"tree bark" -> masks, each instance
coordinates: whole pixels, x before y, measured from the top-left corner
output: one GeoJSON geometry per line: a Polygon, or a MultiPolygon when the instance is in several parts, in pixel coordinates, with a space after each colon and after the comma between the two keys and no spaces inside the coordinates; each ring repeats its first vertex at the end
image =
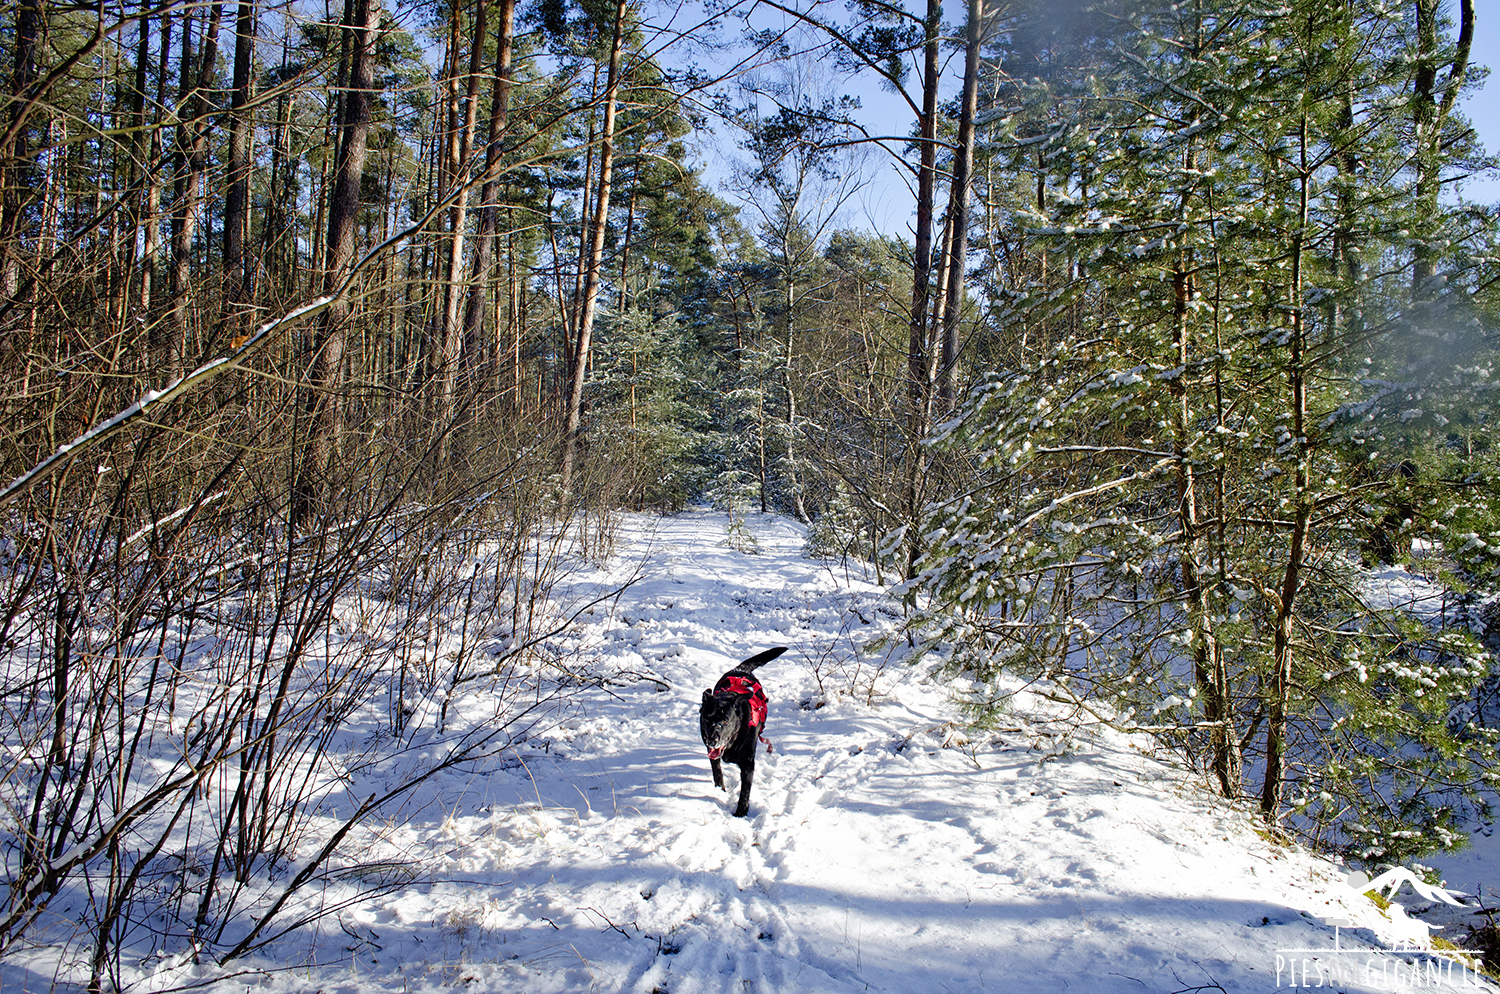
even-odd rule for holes
{"type": "MultiPolygon", "coordinates": [[[[291,105],[290,94],[283,92],[277,99],[274,137],[270,167],[270,191],[261,236],[261,255],[265,262],[265,277],[260,291],[278,304],[293,293],[293,259],[289,257],[295,249],[291,244],[292,213],[283,202],[292,165],[291,146],[291,105]]],[[[287,63],[287,47],[283,41],[281,63],[284,79],[287,63]]]]}
{"type": "Polygon", "coordinates": [[[1412,295],[1415,300],[1429,300],[1436,292],[1433,284],[1439,252],[1433,244],[1439,234],[1436,230],[1441,182],[1439,163],[1442,157],[1442,130],[1455,101],[1468,67],[1474,27],[1474,0],[1460,0],[1460,27],[1455,52],[1441,98],[1437,98],[1439,0],[1414,0],[1418,49],[1414,81],[1413,116],[1415,135],[1415,203],[1419,214],[1412,272],[1412,295]]]}
{"type": "Polygon", "coordinates": [[[231,344],[241,336],[249,324],[253,268],[247,250],[249,219],[249,198],[253,120],[249,105],[252,95],[251,71],[256,33],[256,6],[251,0],[241,0],[237,8],[235,50],[231,102],[222,247],[224,336],[231,344]]]}
{"type": "Polygon", "coordinates": [[[968,248],[968,209],[973,158],[974,117],[977,111],[978,76],[985,11],[984,0],[969,0],[966,34],[965,71],[961,98],[959,126],[950,191],[948,266],[937,391],[944,407],[950,407],[955,397],[955,376],[958,352],[958,330],[964,299],[965,262],[968,248]]]}
{"type": "Polygon", "coordinates": [[[150,18],[143,16],[138,20],[136,58],[126,120],[130,129],[130,156],[126,176],[126,187],[130,192],[130,200],[127,208],[129,220],[125,227],[127,242],[124,253],[127,266],[121,319],[129,321],[133,310],[141,314],[150,300],[151,282],[148,272],[140,263],[142,248],[137,237],[146,224],[146,188],[152,168],[148,163],[151,149],[148,133],[149,116],[146,111],[146,91],[149,72],[151,27],[150,18]],[[132,305],[133,276],[139,270],[141,274],[139,299],[132,305]]]}
{"type": "MultiPolygon", "coordinates": [[[[487,139],[484,180],[481,195],[480,218],[468,288],[464,319],[465,350],[476,356],[482,351],[488,310],[487,302],[499,216],[500,166],[501,141],[507,132],[511,76],[515,0],[501,0],[495,72],[487,139]]],[[[490,356],[490,362],[499,362],[497,351],[490,356]]]]}
{"type": "MultiPolygon", "coordinates": [[[[373,97],[373,61],[381,13],[379,0],[346,0],[343,32],[349,41],[348,87],[341,114],[333,190],[329,209],[323,286],[325,294],[336,292],[353,266],[360,190],[373,97]]],[[[310,363],[303,405],[305,441],[293,488],[288,519],[293,530],[303,529],[328,498],[329,471],[342,429],[342,411],[339,389],[349,303],[342,295],[322,315],[305,359],[310,363]]]]}
{"type": "MultiPolygon", "coordinates": [[[[786,398],[786,413],[785,472],[789,494],[798,520],[806,522],[810,520],[802,493],[797,459],[798,414],[794,384],[794,363],[797,326],[796,316],[797,290],[796,273],[790,261],[794,250],[792,243],[792,229],[788,226],[783,233],[783,257],[786,261],[783,274],[783,297],[782,304],[785,314],[785,355],[780,369],[782,385],[786,398]]],[[[762,511],[765,511],[765,460],[762,456],[762,511]]]]}
{"type": "Polygon", "coordinates": [[[597,302],[602,264],[603,243],[607,225],[613,163],[614,135],[620,77],[621,52],[627,0],[617,0],[610,50],[599,158],[597,193],[587,245],[586,263],[565,411],[565,432],[561,472],[564,492],[571,487],[581,422],[582,398],[588,367],[591,334],[597,302]]]}
{"type": "Polygon", "coordinates": [[[919,164],[912,294],[910,313],[907,382],[907,452],[905,507],[907,523],[905,576],[912,577],[920,550],[917,531],[926,466],[925,453],[920,444],[927,431],[931,390],[931,363],[926,332],[932,248],[933,207],[935,180],[937,93],[939,77],[939,33],[940,5],[937,0],[928,0],[924,28],[923,104],[919,126],[919,164]]]}
{"type": "Polygon", "coordinates": [[[195,67],[191,54],[192,45],[191,20],[185,21],[182,42],[182,81],[176,132],[174,199],[172,222],[170,286],[171,301],[154,353],[155,366],[170,378],[177,376],[182,370],[186,358],[193,246],[197,228],[197,214],[203,175],[206,169],[208,140],[207,93],[213,82],[223,3],[214,3],[210,9],[209,19],[195,67]]]}
{"type": "Polygon", "coordinates": [[[169,11],[162,15],[157,87],[155,95],[156,125],[150,129],[145,187],[142,193],[142,212],[144,223],[141,269],[142,283],[141,302],[147,316],[146,357],[142,367],[148,370],[157,335],[156,329],[163,306],[164,294],[160,269],[162,236],[161,231],[161,201],[163,182],[162,169],[165,153],[161,113],[167,102],[167,85],[174,19],[169,11]]]}
{"type": "Polygon", "coordinates": [[[7,123],[15,133],[13,143],[0,154],[4,156],[3,195],[0,199],[0,296],[3,303],[11,303],[20,291],[21,234],[25,207],[33,195],[27,173],[30,167],[29,130],[21,123],[26,110],[28,92],[36,79],[36,54],[44,15],[43,0],[22,0],[16,12],[12,75],[10,88],[11,100],[7,123]]]}
{"type": "Polygon", "coordinates": [[[1293,664],[1292,637],[1296,597],[1299,593],[1314,502],[1310,491],[1312,454],[1307,435],[1307,364],[1303,306],[1302,273],[1305,232],[1308,226],[1310,173],[1308,158],[1308,122],[1304,117],[1300,129],[1299,215],[1290,246],[1290,285],[1287,299],[1290,340],[1287,373],[1291,404],[1293,438],[1296,442],[1297,462],[1294,473],[1295,503],[1288,551],[1276,608],[1266,747],[1266,768],[1261,797],[1261,813],[1268,826],[1274,827],[1279,817],[1285,774],[1293,664]]]}
{"type": "Polygon", "coordinates": [[[444,317],[437,375],[438,397],[435,425],[439,435],[437,454],[439,467],[447,467],[455,453],[454,424],[458,376],[464,338],[462,305],[464,300],[464,247],[468,219],[470,154],[477,122],[478,95],[484,45],[487,32],[488,0],[476,0],[469,60],[463,93],[460,98],[457,48],[461,35],[461,21],[458,6],[452,9],[450,44],[455,49],[453,57],[454,71],[449,81],[449,127],[446,176],[452,201],[449,211],[449,237],[444,278],[444,317]]]}
{"type": "MultiPolygon", "coordinates": [[[[1225,797],[1238,797],[1243,767],[1234,727],[1234,717],[1227,671],[1212,620],[1208,592],[1202,580],[1201,568],[1204,527],[1198,516],[1192,428],[1194,417],[1184,372],[1171,382],[1173,447],[1176,459],[1177,511],[1181,542],[1180,572],[1184,599],[1192,632],[1195,680],[1203,703],[1205,721],[1210,724],[1210,763],[1225,797]]],[[[1192,360],[1192,338],[1188,323],[1189,308],[1196,293],[1191,254],[1184,250],[1173,271],[1174,313],[1173,329],[1175,357],[1179,369],[1186,370],[1192,360]]],[[[1191,151],[1186,159],[1189,175],[1196,165],[1191,151]]]]}

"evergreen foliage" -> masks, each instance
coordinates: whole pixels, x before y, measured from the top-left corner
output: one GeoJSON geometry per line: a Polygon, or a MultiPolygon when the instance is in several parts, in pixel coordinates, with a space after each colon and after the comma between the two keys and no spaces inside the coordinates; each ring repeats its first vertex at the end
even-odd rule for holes
{"type": "MultiPolygon", "coordinates": [[[[1496,781],[1494,733],[1473,720],[1473,701],[1488,659],[1467,632],[1372,603],[1357,571],[1361,550],[1388,560],[1416,534],[1461,535],[1472,552],[1488,546],[1475,525],[1428,523],[1418,501],[1459,519],[1484,504],[1484,461],[1456,446],[1455,420],[1489,424],[1488,375],[1494,351],[1461,285],[1473,279],[1474,254],[1457,249],[1471,215],[1410,195],[1424,176],[1410,154],[1417,26],[1405,10],[1293,2],[1279,6],[1225,2],[1117,5],[1107,21],[1038,19],[1048,38],[1024,22],[1000,44],[989,153],[1032,179],[1012,202],[1013,241],[1032,246],[1033,261],[997,292],[996,332],[1036,360],[989,374],[930,442],[936,452],[977,461],[978,481],[928,508],[919,576],[906,590],[927,650],[968,681],[976,714],[994,706],[1009,676],[1052,683],[1058,695],[1118,723],[1180,738],[1234,797],[1251,784],[1273,823],[1289,804],[1292,826],[1355,858],[1389,862],[1460,842],[1454,821],[1476,810],[1496,781]],[[1439,261],[1439,278],[1414,279],[1422,260],[1439,261]]],[[[1453,117],[1450,169],[1467,150],[1464,127],[1453,117]]]]}

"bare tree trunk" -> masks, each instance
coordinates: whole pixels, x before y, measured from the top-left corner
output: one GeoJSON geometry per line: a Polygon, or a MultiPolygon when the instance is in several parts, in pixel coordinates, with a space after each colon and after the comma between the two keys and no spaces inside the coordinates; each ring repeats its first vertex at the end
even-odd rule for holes
{"type": "Polygon", "coordinates": [[[164,337],[158,340],[154,358],[158,368],[170,378],[181,372],[187,351],[192,257],[202,179],[207,163],[208,126],[207,115],[207,92],[212,85],[223,5],[215,2],[211,8],[195,70],[192,52],[191,20],[185,21],[182,43],[182,81],[176,137],[174,197],[172,224],[170,285],[171,299],[164,326],[164,337]]]}
{"type": "Polygon", "coordinates": [[[964,301],[964,279],[968,246],[968,210],[973,158],[974,120],[977,109],[978,76],[985,11],[984,0],[969,0],[966,35],[965,71],[961,100],[960,118],[950,192],[948,266],[940,360],[937,379],[937,393],[945,408],[951,406],[955,395],[955,375],[958,352],[958,328],[964,301]]]}
{"type": "Polygon", "coordinates": [[[460,99],[457,48],[461,35],[460,9],[455,4],[451,13],[450,45],[455,49],[453,57],[454,71],[449,81],[449,127],[446,176],[452,202],[449,211],[449,236],[446,272],[444,276],[444,313],[442,325],[442,342],[437,373],[438,387],[436,430],[440,433],[437,453],[438,467],[447,467],[454,454],[454,426],[458,373],[464,338],[462,306],[464,299],[464,247],[468,215],[470,154],[477,122],[478,95],[483,52],[487,31],[488,0],[476,0],[469,60],[463,95],[460,99]]]}
{"type": "MultiPolygon", "coordinates": [[[[268,294],[277,305],[292,294],[292,287],[287,284],[294,267],[294,260],[287,258],[292,214],[282,202],[288,184],[286,174],[291,165],[290,134],[291,127],[290,94],[284,93],[277,98],[275,131],[270,168],[270,190],[261,237],[261,255],[265,260],[266,271],[262,294],[268,294]]],[[[281,63],[284,76],[287,63],[287,48],[283,41],[281,63]]]]}
{"type": "MultiPolygon", "coordinates": [[[[640,187],[640,157],[637,156],[629,187],[630,193],[626,206],[624,229],[620,255],[620,282],[616,308],[618,313],[623,314],[628,306],[628,293],[627,289],[632,240],[637,199],[640,187]]],[[[632,386],[632,399],[635,393],[632,386]]]]}
{"type": "Polygon", "coordinates": [[[1290,349],[1287,371],[1292,411],[1292,431],[1296,444],[1297,462],[1294,473],[1295,501],[1288,553],[1276,610],[1266,747],[1266,768],[1261,797],[1261,815],[1273,827],[1278,820],[1285,776],[1290,697],[1293,672],[1293,652],[1291,642],[1296,598],[1299,593],[1313,505],[1310,489],[1311,452],[1307,434],[1307,358],[1303,314],[1302,271],[1305,233],[1308,222],[1310,177],[1307,123],[1304,117],[1300,129],[1301,162],[1298,223],[1292,235],[1290,257],[1291,283],[1288,294],[1290,349]]]}
{"type": "MultiPolygon", "coordinates": [[[[1206,528],[1198,513],[1197,476],[1198,441],[1193,437],[1196,418],[1189,390],[1189,371],[1194,359],[1194,331],[1189,322],[1196,310],[1198,257],[1194,248],[1180,248],[1173,269],[1173,362],[1184,373],[1173,378],[1168,387],[1172,397],[1171,426],[1176,479],[1178,528],[1181,534],[1180,571],[1183,595],[1193,639],[1195,680],[1209,729],[1211,765],[1225,797],[1238,798],[1242,775],[1242,759],[1234,725],[1233,703],[1222,648],[1217,639],[1208,591],[1202,577],[1206,528]]],[[[1199,176],[1197,147],[1191,140],[1182,160],[1184,176],[1199,176]]],[[[1195,190],[1184,187],[1179,199],[1179,221],[1188,224],[1195,190]]],[[[1196,21],[1192,38],[1192,58],[1200,57],[1203,39],[1201,15],[1196,21]]]]}
{"type": "MultiPolygon", "coordinates": [[[[783,232],[783,258],[787,260],[784,271],[784,283],[782,304],[785,314],[785,354],[781,369],[782,384],[786,397],[786,420],[785,471],[789,493],[797,518],[805,522],[810,520],[803,497],[797,458],[798,416],[794,379],[795,342],[797,329],[795,308],[797,300],[795,272],[790,261],[794,250],[791,243],[791,227],[783,232]]],[[[763,514],[765,509],[765,458],[762,452],[762,488],[763,514]]]]}
{"type": "MultiPolygon", "coordinates": [[[[464,318],[465,351],[477,357],[483,349],[489,287],[498,226],[500,181],[499,176],[501,141],[507,131],[511,76],[515,0],[501,0],[495,72],[486,150],[485,179],[482,190],[479,227],[476,238],[464,318]]],[[[499,363],[497,348],[491,353],[489,362],[499,363]]]]}
{"type": "Polygon", "coordinates": [[[251,68],[256,34],[256,8],[252,0],[241,0],[238,6],[226,178],[227,184],[222,243],[224,288],[222,310],[225,336],[231,344],[241,336],[249,324],[248,307],[251,303],[252,267],[246,250],[249,226],[249,198],[253,120],[249,105],[252,94],[251,68]]]}
{"type": "Polygon", "coordinates": [[[497,395],[510,396],[505,409],[518,418],[524,413],[521,337],[524,322],[521,318],[524,288],[517,272],[516,258],[517,248],[513,212],[507,211],[506,269],[505,282],[507,297],[506,330],[503,343],[508,345],[504,363],[497,361],[495,368],[495,388],[497,395]]]}
{"type": "MultiPolygon", "coordinates": [[[[930,273],[930,284],[926,341],[932,353],[929,357],[929,390],[934,392],[928,401],[929,418],[932,414],[939,368],[937,362],[943,328],[947,287],[949,281],[952,244],[952,218],[950,212],[944,211],[941,226],[936,227],[935,273],[930,273]]],[[[938,195],[935,188],[934,199],[938,195]]]]}
{"type": "MultiPolygon", "coordinates": [[[[191,142],[188,131],[191,115],[189,95],[192,87],[192,50],[195,12],[189,8],[182,16],[179,64],[178,100],[175,110],[174,140],[171,158],[172,195],[168,246],[170,259],[164,262],[166,270],[164,276],[169,285],[164,293],[165,309],[159,320],[151,325],[149,337],[150,342],[151,372],[171,374],[177,368],[185,339],[185,330],[179,333],[179,324],[185,328],[186,305],[180,284],[187,283],[187,259],[181,266],[177,264],[179,228],[193,221],[193,213],[189,211],[182,217],[189,149],[191,142]]],[[[167,67],[167,56],[164,51],[162,66],[164,75],[167,67]]],[[[186,242],[191,243],[191,231],[186,242]]]]}
{"type": "MultiPolygon", "coordinates": [[[[1227,670],[1213,624],[1207,590],[1202,579],[1201,568],[1204,527],[1198,516],[1192,433],[1193,414],[1184,375],[1173,380],[1172,426],[1178,502],[1178,524],[1182,537],[1180,565],[1184,599],[1193,633],[1195,679],[1203,704],[1205,721],[1210,724],[1211,765],[1225,797],[1239,797],[1242,764],[1235,727],[1227,670]]],[[[1188,315],[1195,292],[1190,253],[1184,250],[1174,270],[1174,344],[1178,368],[1187,369],[1191,360],[1191,337],[1188,326],[1188,315]]],[[[1193,157],[1190,152],[1188,169],[1193,169],[1193,157]]]]}
{"type": "Polygon", "coordinates": [[[1416,300],[1431,299],[1435,290],[1432,284],[1438,253],[1431,243],[1438,236],[1435,228],[1441,182],[1439,164],[1442,154],[1442,129],[1454,103],[1468,66],[1473,33],[1474,17],[1474,0],[1460,0],[1460,27],[1455,54],[1440,102],[1436,99],[1438,42],[1437,22],[1440,0],[1414,0],[1418,50],[1414,82],[1413,113],[1416,175],[1415,198],[1419,219],[1412,275],[1412,296],[1416,300]]]}
{"type": "Polygon", "coordinates": [[[162,168],[164,161],[163,128],[160,124],[160,115],[167,102],[167,84],[173,29],[173,15],[168,11],[162,15],[156,96],[158,124],[150,129],[145,186],[142,195],[142,211],[144,218],[143,247],[141,261],[142,285],[141,302],[147,316],[148,335],[145,344],[148,360],[141,365],[150,369],[149,357],[154,353],[158,337],[157,324],[160,320],[164,295],[160,273],[162,168]]]}
{"type": "MultiPolygon", "coordinates": [[[[585,245],[591,214],[588,199],[589,191],[595,189],[595,172],[598,155],[598,113],[592,105],[588,110],[589,127],[585,144],[585,162],[581,189],[583,193],[579,211],[579,245],[577,258],[572,273],[572,285],[564,318],[567,339],[566,347],[570,358],[580,310],[588,258],[585,245]]],[[[593,67],[589,91],[591,98],[598,92],[599,67],[596,62],[593,67]]],[[[571,371],[572,365],[569,357],[567,367],[571,371]]]]}
{"type": "MultiPolygon", "coordinates": [[[[335,293],[353,266],[360,189],[371,113],[374,55],[381,13],[379,0],[346,0],[344,31],[349,43],[348,87],[341,116],[333,192],[328,217],[327,251],[323,282],[325,293],[335,293]]],[[[329,470],[343,425],[339,390],[349,304],[342,296],[322,314],[307,360],[311,362],[303,407],[306,438],[292,493],[289,520],[294,531],[305,526],[329,495],[329,470]]]]}
{"type": "Polygon", "coordinates": [[[916,561],[920,552],[917,531],[926,466],[925,453],[920,444],[927,431],[931,390],[931,361],[926,332],[932,248],[933,207],[935,180],[937,93],[939,77],[939,33],[940,5],[937,0],[928,0],[924,28],[924,64],[922,117],[919,123],[920,157],[919,161],[912,299],[910,312],[907,383],[907,452],[905,508],[907,523],[906,554],[906,577],[914,575],[916,561]]]}
{"type": "Polygon", "coordinates": [[[617,0],[610,51],[599,159],[599,177],[586,254],[587,264],[581,297],[565,412],[564,443],[561,471],[563,490],[568,490],[571,485],[581,420],[582,398],[588,367],[591,334],[599,288],[604,237],[607,225],[613,161],[614,133],[620,77],[621,52],[627,0],[617,0]]]}
{"type": "Polygon", "coordinates": [[[133,309],[144,313],[144,305],[149,305],[151,280],[140,264],[142,247],[139,243],[139,235],[145,224],[147,203],[145,192],[153,168],[149,158],[151,146],[148,136],[148,116],[146,112],[146,90],[150,58],[151,21],[143,16],[137,22],[138,33],[135,65],[126,120],[130,129],[130,155],[125,182],[130,194],[128,213],[129,220],[125,228],[126,243],[124,252],[126,272],[121,322],[129,322],[133,309]],[[132,307],[131,296],[133,276],[138,270],[142,271],[138,303],[132,307]]]}
{"type": "Polygon", "coordinates": [[[14,141],[0,153],[4,156],[3,193],[0,197],[0,299],[0,303],[11,304],[20,290],[21,234],[26,203],[30,198],[32,185],[28,179],[30,153],[27,127],[22,123],[27,111],[27,99],[36,76],[36,55],[43,19],[43,0],[21,0],[16,11],[12,77],[10,89],[11,103],[6,123],[15,133],[14,141]]]}

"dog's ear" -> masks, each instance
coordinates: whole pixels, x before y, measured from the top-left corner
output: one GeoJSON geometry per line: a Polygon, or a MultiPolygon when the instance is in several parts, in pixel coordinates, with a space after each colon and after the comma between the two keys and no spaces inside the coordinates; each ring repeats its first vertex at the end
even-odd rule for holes
{"type": "Polygon", "coordinates": [[[711,703],[713,695],[710,690],[703,690],[703,702],[705,705],[711,703]]]}

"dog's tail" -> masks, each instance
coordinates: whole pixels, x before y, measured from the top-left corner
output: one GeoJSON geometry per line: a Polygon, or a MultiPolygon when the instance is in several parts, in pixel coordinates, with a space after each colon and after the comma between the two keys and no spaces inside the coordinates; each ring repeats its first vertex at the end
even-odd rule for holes
{"type": "Polygon", "coordinates": [[[768,649],[742,661],[735,669],[744,672],[752,672],[757,668],[775,659],[788,650],[786,646],[768,649]]]}

